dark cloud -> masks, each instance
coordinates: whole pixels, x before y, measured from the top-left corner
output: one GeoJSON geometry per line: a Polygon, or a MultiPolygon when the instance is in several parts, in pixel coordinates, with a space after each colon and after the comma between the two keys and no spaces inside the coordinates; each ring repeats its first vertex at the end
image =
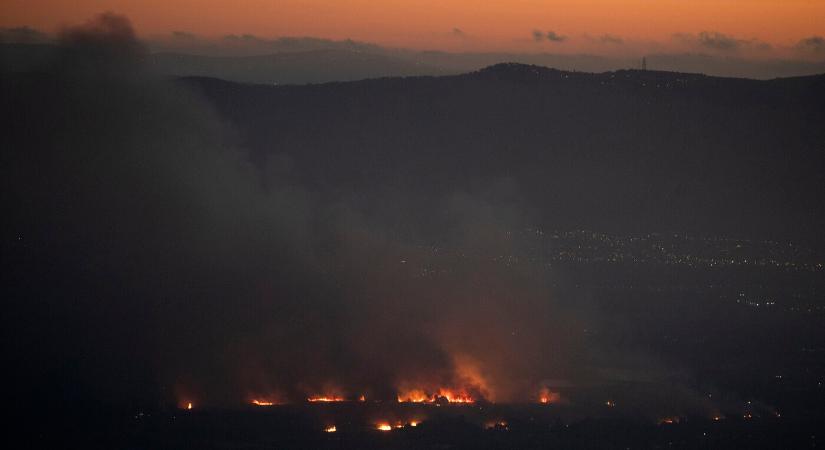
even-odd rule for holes
{"type": "Polygon", "coordinates": [[[561,42],[566,41],[567,37],[556,33],[556,32],[552,31],[548,31],[546,35],[547,39],[552,42],[561,42]]]}
{"type": "Polygon", "coordinates": [[[537,42],[541,42],[545,40],[558,43],[563,42],[568,38],[553,31],[543,32],[539,30],[534,30],[532,33],[533,39],[537,42]]]}
{"type": "Polygon", "coordinates": [[[801,40],[796,44],[795,48],[802,51],[806,52],[810,52],[816,54],[821,54],[825,53],[825,38],[818,36],[812,36],[801,40]]]}

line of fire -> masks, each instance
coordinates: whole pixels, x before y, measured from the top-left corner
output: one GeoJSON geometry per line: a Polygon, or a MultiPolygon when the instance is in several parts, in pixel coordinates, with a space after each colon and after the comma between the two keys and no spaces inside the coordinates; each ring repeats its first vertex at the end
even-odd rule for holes
{"type": "MultiPolygon", "coordinates": [[[[583,401],[579,405],[560,391],[542,387],[531,397],[519,402],[496,403],[483,395],[478,386],[429,389],[417,388],[397,390],[395,397],[380,398],[363,393],[349,395],[340,391],[315,393],[294,401],[275,395],[254,396],[244,402],[249,413],[257,411],[262,413],[279,411],[289,415],[301,410],[317,417],[317,430],[326,433],[361,431],[389,432],[416,428],[434,421],[441,422],[452,417],[467,418],[482,430],[497,431],[510,431],[512,421],[540,421],[557,424],[560,419],[591,417],[594,410],[600,410],[604,417],[618,417],[629,412],[636,412],[631,405],[611,397],[601,401],[583,401]]],[[[699,421],[710,424],[734,421],[746,422],[754,420],[781,420],[781,413],[764,405],[757,405],[750,401],[725,413],[720,408],[710,407],[704,412],[659,412],[649,415],[651,425],[665,427],[699,421]]],[[[178,403],[178,409],[187,415],[207,412],[213,409],[206,401],[203,405],[190,397],[178,403]]]]}

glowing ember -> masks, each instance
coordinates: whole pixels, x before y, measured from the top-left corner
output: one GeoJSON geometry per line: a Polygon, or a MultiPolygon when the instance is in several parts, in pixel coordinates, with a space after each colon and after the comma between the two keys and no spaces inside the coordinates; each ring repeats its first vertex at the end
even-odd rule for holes
{"type": "Polygon", "coordinates": [[[408,424],[412,427],[417,427],[419,422],[416,421],[412,421],[408,424]]]}
{"type": "Polygon", "coordinates": [[[609,400],[605,402],[605,405],[608,407],[615,407],[615,402],[611,400],[609,400]]]}
{"type": "Polygon", "coordinates": [[[193,408],[193,404],[192,402],[188,402],[183,405],[183,409],[190,410],[194,409],[193,408]]]}
{"type": "Polygon", "coordinates": [[[254,399],[250,402],[254,405],[259,406],[270,406],[274,405],[274,402],[270,401],[254,399]]]}
{"type": "Polygon", "coordinates": [[[342,397],[334,396],[317,396],[315,397],[311,397],[307,398],[308,403],[309,402],[342,402],[346,400],[342,397]]]}
{"type": "Polygon", "coordinates": [[[337,431],[337,430],[336,426],[332,425],[334,426],[329,426],[324,429],[325,432],[329,433],[333,433],[337,431]]]}
{"type": "Polygon", "coordinates": [[[664,425],[677,424],[680,422],[680,418],[675,416],[673,417],[666,417],[659,420],[659,425],[664,425]]]}
{"type": "Polygon", "coordinates": [[[489,422],[485,424],[485,428],[489,430],[502,430],[506,431],[509,430],[509,424],[505,421],[499,421],[495,422],[489,422]]]}
{"type": "Polygon", "coordinates": [[[390,431],[392,430],[392,426],[389,423],[384,422],[376,424],[376,429],[382,431],[390,431]]]}
{"type": "Polygon", "coordinates": [[[548,388],[542,388],[539,393],[539,402],[543,404],[549,404],[558,402],[560,400],[560,396],[558,393],[550,391],[548,388]]]}
{"type": "Polygon", "coordinates": [[[361,402],[365,402],[366,400],[366,399],[365,395],[360,395],[358,400],[361,402]]]}

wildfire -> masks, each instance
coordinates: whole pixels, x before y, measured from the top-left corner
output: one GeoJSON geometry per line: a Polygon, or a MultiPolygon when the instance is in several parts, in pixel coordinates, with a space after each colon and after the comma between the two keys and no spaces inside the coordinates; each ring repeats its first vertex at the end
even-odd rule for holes
{"type": "Polygon", "coordinates": [[[363,394],[359,396],[358,400],[361,402],[365,402],[366,400],[365,394],[364,396],[363,394]]]}
{"type": "Polygon", "coordinates": [[[307,400],[309,402],[341,402],[345,401],[345,398],[338,396],[315,396],[311,397],[308,397],[307,400]]]}
{"type": "Polygon", "coordinates": [[[679,423],[681,419],[677,416],[672,416],[674,417],[666,417],[659,420],[659,425],[664,425],[677,424],[679,423]]]}
{"type": "Polygon", "coordinates": [[[185,402],[181,404],[180,403],[180,408],[186,410],[192,410],[193,408],[193,403],[191,402],[185,402]]]}
{"type": "Polygon", "coordinates": [[[434,401],[434,397],[431,396],[424,391],[420,390],[413,389],[402,393],[399,393],[397,397],[399,403],[400,402],[425,403],[434,401]]]}
{"type": "Polygon", "coordinates": [[[376,429],[382,431],[391,431],[393,427],[388,423],[386,422],[381,422],[377,424],[376,425],[376,429]]]}
{"type": "Polygon", "coordinates": [[[558,402],[560,400],[560,396],[558,393],[550,391],[548,388],[542,388],[539,393],[539,402],[543,404],[549,404],[558,402]]]}
{"type": "Polygon", "coordinates": [[[453,403],[475,403],[476,400],[470,395],[462,391],[457,391],[443,388],[434,393],[429,393],[426,391],[418,389],[414,389],[399,393],[397,397],[398,402],[405,403],[438,403],[442,402],[453,403]]]}
{"type": "Polygon", "coordinates": [[[250,402],[254,405],[259,406],[273,406],[275,403],[271,401],[254,399],[250,402]]]}
{"type": "Polygon", "coordinates": [[[337,431],[337,430],[336,426],[332,425],[333,426],[329,426],[324,429],[324,432],[331,433],[333,433],[337,431]]]}
{"type": "Polygon", "coordinates": [[[476,401],[469,394],[453,392],[451,391],[443,389],[439,391],[438,397],[446,399],[449,403],[473,403],[476,401]]]}

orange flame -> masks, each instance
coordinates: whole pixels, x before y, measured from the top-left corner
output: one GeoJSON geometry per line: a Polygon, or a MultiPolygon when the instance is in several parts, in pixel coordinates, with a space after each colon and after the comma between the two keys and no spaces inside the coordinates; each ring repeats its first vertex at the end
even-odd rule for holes
{"type": "Polygon", "coordinates": [[[333,426],[329,426],[324,429],[324,432],[331,433],[333,433],[337,431],[337,429],[335,425],[331,425],[333,426]]]}
{"type": "Polygon", "coordinates": [[[254,399],[250,402],[254,405],[259,406],[273,406],[274,402],[266,400],[262,400],[254,399]]]}
{"type": "Polygon", "coordinates": [[[401,392],[397,396],[398,402],[405,403],[435,403],[443,401],[450,403],[474,403],[476,400],[469,394],[463,391],[442,388],[433,394],[421,389],[413,389],[401,392]]]}
{"type": "Polygon", "coordinates": [[[554,392],[547,388],[542,388],[539,393],[539,402],[543,404],[549,404],[556,403],[560,400],[560,396],[558,393],[554,392]]]}
{"type": "Polygon", "coordinates": [[[440,389],[437,397],[446,399],[449,403],[474,403],[475,399],[468,394],[461,392],[456,392],[449,390],[444,389],[440,389]]]}
{"type": "Polygon", "coordinates": [[[392,427],[389,423],[385,422],[380,422],[376,424],[376,429],[382,431],[391,431],[392,427]]]}
{"type": "Polygon", "coordinates": [[[342,402],[346,400],[342,397],[338,396],[314,396],[306,398],[308,402],[342,402]]]}
{"type": "Polygon", "coordinates": [[[433,402],[434,398],[423,390],[413,389],[408,391],[399,393],[397,397],[398,402],[407,402],[418,403],[433,402]]]}

